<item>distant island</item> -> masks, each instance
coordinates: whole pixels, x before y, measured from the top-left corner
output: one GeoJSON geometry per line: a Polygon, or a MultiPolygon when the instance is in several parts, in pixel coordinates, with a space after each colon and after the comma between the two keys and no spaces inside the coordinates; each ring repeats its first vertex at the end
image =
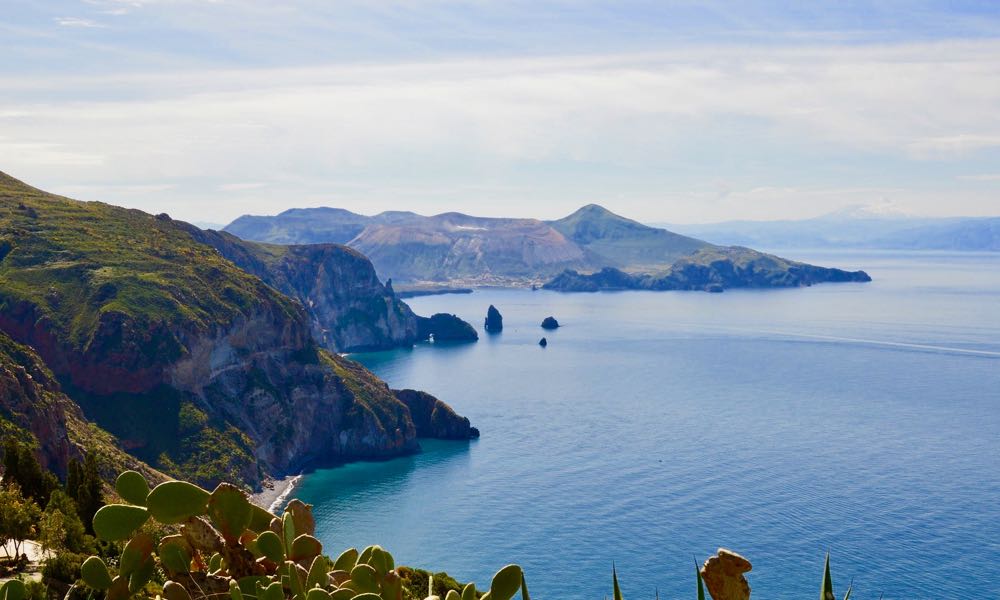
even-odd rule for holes
{"type": "Polygon", "coordinates": [[[718,291],[740,287],[794,287],[826,282],[862,282],[871,280],[867,273],[814,266],[738,246],[721,246],[622,217],[592,203],[561,219],[551,221],[517,218],[489,218],[450,213],[428,216],[396,211],[367,216],[336,208],[291,209],[274,216],[241,216],[223,230],[245,240],[288,245],[328,243],[345,244],[370,258],[380,276],[399,283],[399,289],[426,290],[490,286],[513,287],[539,286],[558,291],[591,291],[613,289],[686,290],[718,291]]]}
{"type": "Polygon", "coordinates": [[[721,243],[750,246],[776,248],[909,250],[971,252],[1000,252],[1000,217],[969,217],[925,218],[880,211],[878,206],[870,207],[862,206],[849,208],[813,218],[796,220],[752,221],[736,221],[691,225],[663,225],[692,236],[709,238],[721,243]]]}

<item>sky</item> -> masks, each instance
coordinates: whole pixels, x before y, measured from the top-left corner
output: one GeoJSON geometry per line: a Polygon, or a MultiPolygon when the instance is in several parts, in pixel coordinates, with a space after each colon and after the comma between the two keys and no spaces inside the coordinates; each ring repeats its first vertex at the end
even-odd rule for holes
{"type": "Polygon", "coordinates": [[[0,170],[43,189],[83,200],[99,200],[192,221],[224,224],[242,214],[275,214],[291,207],[335,206],[370,215],[388,209],[557,219],[590,202],[645,222],[698,223],[742,219],[797,219],[865,206],[876,212],[921,216],[1000,215],[1000,2],[869,1],[787,2],[388,0],[3,0],[0,38],[0,170]]]}

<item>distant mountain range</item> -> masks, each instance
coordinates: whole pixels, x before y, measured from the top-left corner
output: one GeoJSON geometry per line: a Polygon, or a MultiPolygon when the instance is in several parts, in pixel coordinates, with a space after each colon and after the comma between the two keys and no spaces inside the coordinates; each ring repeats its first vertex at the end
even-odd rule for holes
{"type": "Polygon", "coordinates": [[[519,285],[548,283],[549,288],[572,291],[629,287],[649,289],[703,289],[715,291],[730,287],[788,287],[828,281],[868,281],[868,275],[805,265],[740,247],[725,247],[631,220],[592,203],[559,220],[476,217],[453,212],[427,217],[410,212],[387,212],[368,217],[337,208],[292,209],[275,216],[242,216],[226,227],[224,231],[243,239],[274,244],[338,243],[348,245],[370,258],[380,276],[408,284],[519,285]],[[609,269],[630,277],[586,278],[587,274],[609,269]],[[651,277],[631,279],[631,275],[651,277]]]}
{"type": "Polygon", "coordinates": [[[849,210],[804,220],[752,221],[735,221],[696,225],[664,225],[688,235],[710,239],[718,243],[773,248],[844,248],[957,251],[1000,251],[1000,217],[966,218],[919,218],[895,215],[876,215],[863,211],[849,210]]]}

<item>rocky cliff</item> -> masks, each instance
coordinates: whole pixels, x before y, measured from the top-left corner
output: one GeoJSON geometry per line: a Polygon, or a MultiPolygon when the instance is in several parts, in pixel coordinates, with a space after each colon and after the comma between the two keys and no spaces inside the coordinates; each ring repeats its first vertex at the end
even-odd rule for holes
{"type": "MultiPolygon", "coordinates": [[[[120,437],[122,445],[134,455],[167,472],[208,484],[223,478],[255,483],[266,474],[284,474],[314,460],[386,456],[417,450],[416,430],[407,407],[379,380],[361,366],[327,352],[313,339],[311,321],[304,307],[223,257],[215,248],[197,241],[188,228],[165,215],[155,216],[98,203],[80,202],[48,194],[0,173],[0,329],[19,342],[33,347],[89,418],[120,437]]],[[[313,279],[330,274],[319,266],[313,279]]]]}
{"type": "Polygon", "coordinates": [[[441,439],[474,439],[480,436],[479,430],[471,425],[468,418],[459,416],[448,404],[427,393],[410,389],[394,390],[395,396],[408,407],[412,416],[419,437],[425,437],[441,439]]]}
{"type": "Polygon", "coordinates": [[[285,246],[248,242],[224,232],[205,231],[183,223],[194,238],[213,247],[243,270],[257,276],[268,284],[301,303],[310,317],[314,339],[333,352],[378,350],[410,345],[418,340],[417,318],[406,304],[395,296],[390,287],[381,284],[371,262],[359,252],[338,244],[318,244],[285,246]]]}
{"type": "Polygon", "coordinates": [[[102,472],[108,479],[126,469],[140,470],[151,481],[163,480],[164,476],[116,447],[114,438],[85,419],[80,408],[64,394],[55,378],[37,354],[31,348],[17,343],[0,331],[0,437],[13,436],[33,446],[42,466],[60,475],[65,475],[70,458],[82,460],[87,451],[97,451],[102,472]]]}

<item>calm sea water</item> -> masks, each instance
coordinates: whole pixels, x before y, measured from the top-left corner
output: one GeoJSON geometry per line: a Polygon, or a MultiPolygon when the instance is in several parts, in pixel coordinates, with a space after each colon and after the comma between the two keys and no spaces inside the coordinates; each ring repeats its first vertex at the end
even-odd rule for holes
{"type": "Polygon", "coordinates": [[[425,442],[423,454],[385,462],[353,464],[308,475],[297,495],[315,506],[321,540],[336,549],[382,543],[404,564],[447,571],[457,578],[487,584],[494,570],[512,561],[524,565],[533,596],[545,599],[599,598],[610,593],[611,564],[616,561],[625,596],[634,599],[694,597],[694,565],[722,545],[746,555],[755,566],[749,576],[755,598],[810,598],[818,596],[824,553],[829,550],[839,596],[854,578],[856,598],[963,598],[1000,597],[1000,255],[800,253],[791,255],[826,265],[868,269],[875,282],[763,291],[568,294],[501,290],[411,300],[417,313],[452,312],[479,326],[491,302],[503,312],[505,331],[464,346],[429,345],[356,357],[394,386],[429,390],[472,419],[484,435],[474,443],[425,442]],[[545,316],[555,315],[565,327],[548,333],[538,326],[545,316]],[[544,350],[536,344],[544,334],[550,343],[544,350]]]}

